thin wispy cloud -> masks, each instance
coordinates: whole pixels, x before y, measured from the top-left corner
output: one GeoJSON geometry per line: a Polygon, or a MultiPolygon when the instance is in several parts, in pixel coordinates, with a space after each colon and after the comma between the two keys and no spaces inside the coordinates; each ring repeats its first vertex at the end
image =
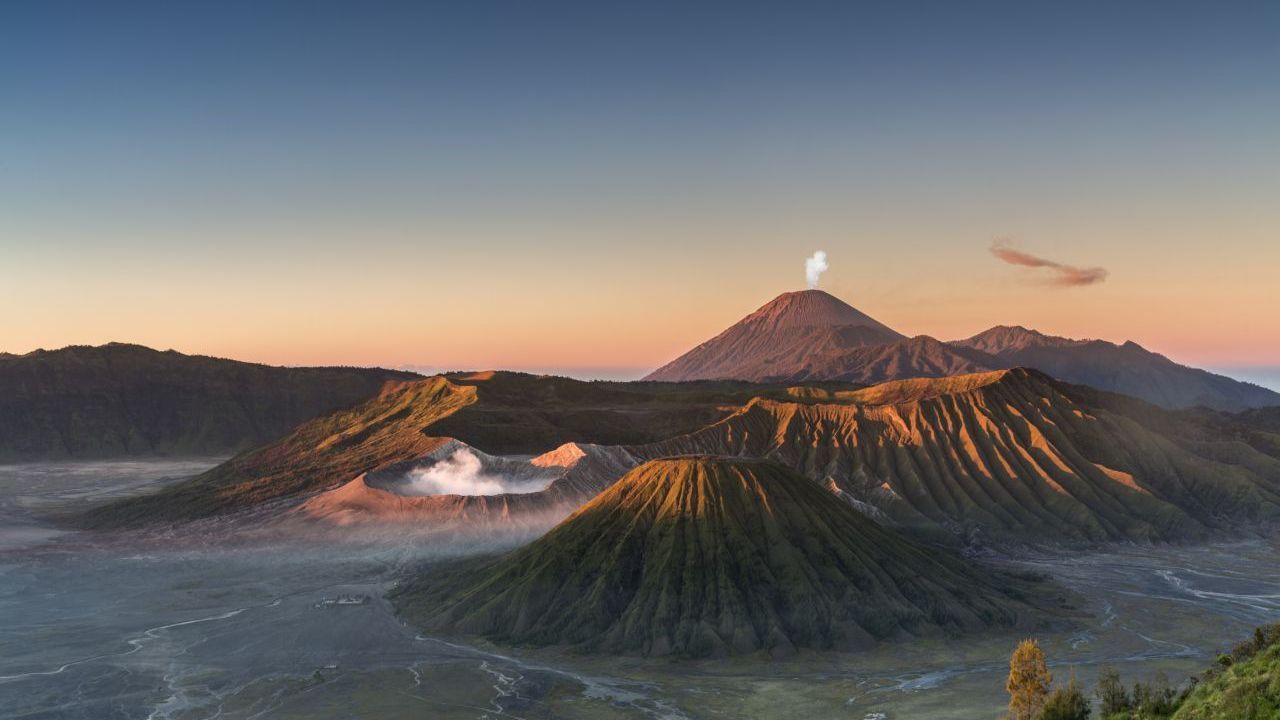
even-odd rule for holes
{"type": "Polygon", "coordinates": [[[1109,273],[1104,267],[1078,267],[1061,263],[1035,256],[1012,247],[1011,241],[1007,238],[996,238],[989,250],[994,256],[1006,263],[1023,267],[1044,269],[1050,271],[1044,281],[1055,287],[1072,287],[1092,285],[1102,282],[1108,277],[1109,273]]]}

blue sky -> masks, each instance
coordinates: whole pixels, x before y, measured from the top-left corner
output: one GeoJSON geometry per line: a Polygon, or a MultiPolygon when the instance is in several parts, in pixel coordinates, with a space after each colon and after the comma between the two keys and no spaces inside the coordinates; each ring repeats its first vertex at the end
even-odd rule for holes
{"type": "Polygon", "coordinates": [[[958,338],[997,323],[1020,323],[1063,334],[1137,340],[1184,362],[1238,366],[1280,365],[1280,295],[1270,269],[1280,262],[1280,137],[1280,5],[1273,3],[330,3],[103,3],[11,2],[0,5],[0,253],[1,346],[11,351],[114,339],[271,361],[494,366],[643,367],[659,363],[800,281],[799,262],[818,247],[832,255],[828,289],[906,332],[958,338]],[[1055,293],[994,262],[985,249],[996,235],[1039,255],[1111,271],[1105,284],[1055,293]]]}

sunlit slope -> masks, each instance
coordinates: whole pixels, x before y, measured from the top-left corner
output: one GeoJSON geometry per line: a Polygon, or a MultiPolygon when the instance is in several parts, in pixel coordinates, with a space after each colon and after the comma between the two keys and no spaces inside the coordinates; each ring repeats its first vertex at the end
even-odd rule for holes
{"type": "Polygon", "coordinates": [[[627,474],[615,485],[537,541],[502,558],[429,569],[395,595],[406,617],[430,630],[481,636],[506,644],[563,645],[594,652],[700,656],[816,648],[861,647],[892,637],[1028,624],[1038,618],[1026,599],[1029,583],[989,573],[943,552],[918,547],[882,528],[806,478],[771,462],[700,457],[650,461],[627,474]]]}
{"type": "MultiPolygon", "coordinates": [[[[1272,522],[1280,516],[1280,461],[1241,442],[1211,436],[1193,441],[1161,434],[1125,414],[1080,401],[1097,393],[1077,393],[1037,372],[1019,369],[959,377],[889,383],[815,402],[754,401],[735,414],[700,431],[642,449],[649,456],[702,453],[771,458],[882,510],[901,524],[1033,539],[1124,540],[1190,540],[1272,522]]],[[[1167,414],[1146,406],[1155,419],[1167,414]]]]}
{"type": "MultiPolygon", "coordinates": [[[[421,456],[453,437],[491,454],[537,454],[571,442],[602,444],[644,443],[697,429],[722,417],[765,388],[744,383],[697,383],[679,386],[639,383],[595,383],[514,373],[488,372],[440,376],[388,386],[382,393],[359,406],[310,421],[278,441],[238,456],[198,477],[151,496],[115,502],[79,518],[80,524],[96,528],[182,521],[288,499],[298,500],[317,492],[331,490],[366,473],[421,456]]],[[[577,502],[584,501],[620,476],[620,471],[586,490],[572,485],[577,502]]]]}
{"type": "MultiPolygon", "coordinates": [[[[775,459],[839,494],[877,518],[909,527],[1002,541],[1174,541],[1233,536],[1263,530],[1280,518],[1280,443],[1259,418],[1200,412],[1169,412],[1137,400],[1063,384],[1035,371],[1018,369],[941,378],[898,381],[861,389],[828,384],[782,387],[728,383],[591,383],[515,374],[452,375],[393,385],[366,404],[306,423],[290,435],[152,497],[124,500],[91,512],[85,520],[92,528],[170,522],[285,501],[294,505],[379,470],[425,455],[452,437],[490,454],[535,455],[572,442],[596,448],[555,486],[555,498],[522,498],[517,505],[553,499],[557,507],[585,502],[641,461],[674,455],[709,454],[775,459]]],[[[374,503],[357,485],[306,506],[315,517],[377,517],[377,507],[426,507],[505,508],[501,500],[423,500],[374,503]]]]}
{"type": "Polygon", "coordinates": [[[295,494],[336,485],[368,470],[421,455],[443,441],[423,432],[434,423],[476,401],[476,388],[458,385],[437,377],[420,381],[389,384],[379,396],[351,410],[339,412],[308,422],[283,439],[240,455],[195,478],[152,495],[118,501],[93,510],[77,520],[81,525],[97,528],[183,521],[255,506],[295,494]]]}

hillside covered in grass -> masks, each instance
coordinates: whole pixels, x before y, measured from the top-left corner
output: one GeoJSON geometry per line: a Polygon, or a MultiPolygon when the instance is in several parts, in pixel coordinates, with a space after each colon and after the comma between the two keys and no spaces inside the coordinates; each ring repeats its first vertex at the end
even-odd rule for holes
{"type": "Polygon", "coordinates": [[[1218,666],[1198,679],[1190,693],[1183,698],[1172,716],[1173,720],[1280,720],[1280,625],[1271,625],[1257,629],[1253,638],[1238,645],[1231,653],[1220,657],[1218,666]]]}
{"type": "Polygon", "coordinates": [[[769,461],[707,457],[654,460],[631,471],[616,484],[538,540],[497,560],[469,559],[442,566],[429,566],[395,593],[395,602],[409,620],[431,632],[485,637],[501,644],[568,647],[585,652],[654,656],[717,656],[754,653],[789,654],[800,648],[830,649],[867,647],[883,640],[916,636],[937,636],[990,628],[1039,627],[1062,598],[1039,583],[986,569],[943,551],[918,545],[882,527],[809,479],[769,461]]]}

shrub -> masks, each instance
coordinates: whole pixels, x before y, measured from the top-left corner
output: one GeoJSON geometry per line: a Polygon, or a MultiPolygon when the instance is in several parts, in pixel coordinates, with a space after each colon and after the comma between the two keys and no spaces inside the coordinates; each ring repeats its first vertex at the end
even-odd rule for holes
{"type": "Polygon", "coordinates": [[[1043,710],[1039,716],[1040,720],[1087,720],[1091,714],[1091,706],[1083,691],[1076,681],[1073,675],[1068,684],[1054,689],[1047,698],[1043,710]]]}
{"type": "Polygon", "coordinates": [[[1141,718],[1162,718],[1171,715],[1176,709],[1177,693],[1169,684],[1166,676],[1161,671],[1151,683],[1135,683],[1132,696],[1132,704],[1137,716],[1141,718]]]}
{"type": "Polygon", "coordinates": [[[1103,667],[1101,672],[1095,693],[1101,703],[1100,712],[1102,717],[1107,718],[1114,715],[1121,715],[1127,713],[1132,707],[1131,699],[1127,690],[1121,680],[1118,671],[1111,667],[1103,667]]]}

